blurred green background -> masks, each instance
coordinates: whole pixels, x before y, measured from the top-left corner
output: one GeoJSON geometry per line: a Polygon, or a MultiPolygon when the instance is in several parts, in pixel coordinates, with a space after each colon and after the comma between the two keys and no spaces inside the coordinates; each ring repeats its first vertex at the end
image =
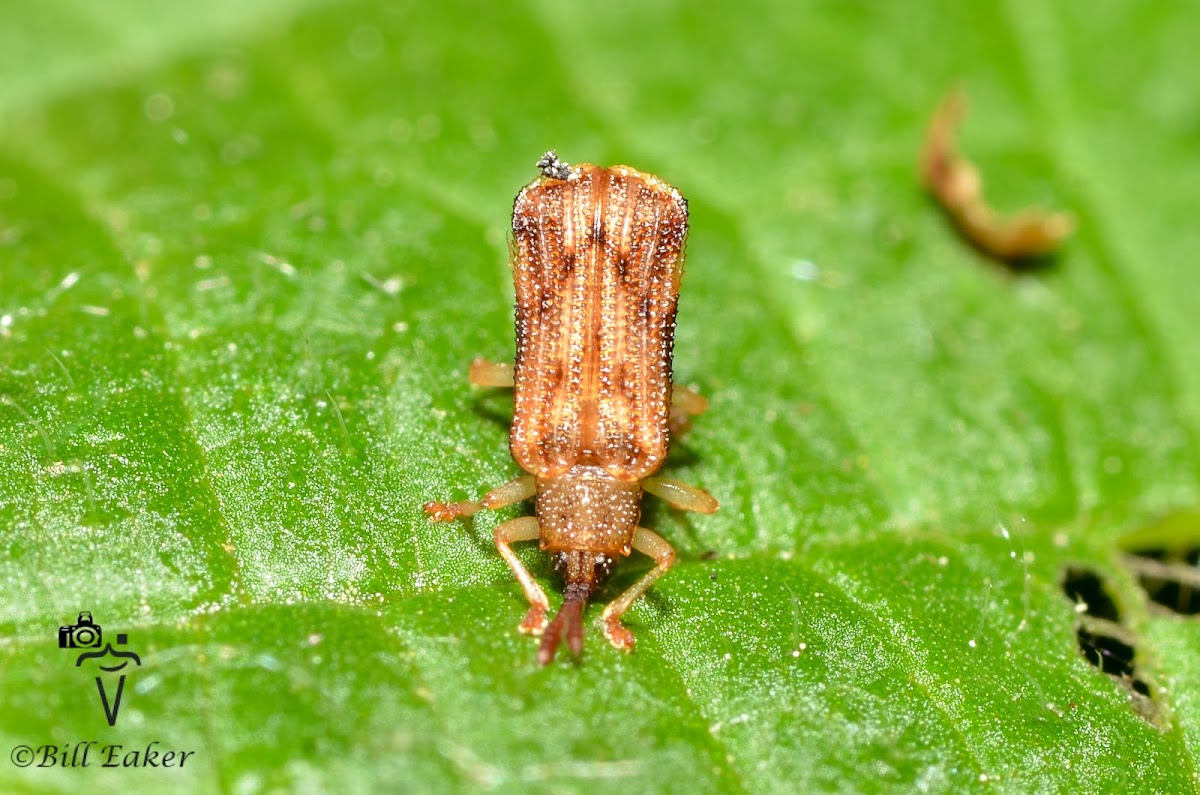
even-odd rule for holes
{"type": "MultiPolygon", "coordinates": [[[[6,3],[0,14],[0,788],[7,792],[614,792],[1168,792],[1200,787],[1200,622],[1153,606],[1122,560],[1117,540],[1138,527],[1181,547],[1200,545],[1200,352],[1195,254],[1200,248],[1200,97],[1195,90],[1200,20],[1194,4],[1037,2],[569,3],[73,2],[6,3]],[[679,319],[676,376],[710,396],[713,407],[675,447],[667,474],[708,488],[723,504],[714,517],[683,516],[648,500],[645,522],[676,544],[681,561],[627,617],[640,646],[623,656],[590,631],[583,663],[534,667],[534,644],[514,631],[525,609],[519,588],[489,543],[494,524],[526,507],[456,525],[431,525],[418,510],[425,499],[474,495],[517,474],[505,447],[511,397],[470,389],[464,375],[470,358],[512,356],[506,238],[511,199],[549,147],[571,162],[624,163],[661,175],[690,198],[693,226],[679,319]],[[1052,269],[1013,275],[965,248],[917,186],[914,166],[924,124],[944,91],[958,82],[973,102],[962,139],[999,208],[1041,204],[1074,211],[1080,228],[1052,269]],[[1095,572],[1115,599],[1148,701],[1089,664],[1076,645],[1077,610],[1059,584],[1068,565],[1095,572]],[[93,683],[57,645],[57,630],[84,609],[141,655],[113,729],[105,724],[93,683]],[[18,768],[11,749],[85,740],[196,751],[183,770],[18,768]]],[[[550,565],[531,548],[521,553],[556,596],[550,565]]],[[[608,595],[649,568],[640,558],[626,563],[608,595]]]]}

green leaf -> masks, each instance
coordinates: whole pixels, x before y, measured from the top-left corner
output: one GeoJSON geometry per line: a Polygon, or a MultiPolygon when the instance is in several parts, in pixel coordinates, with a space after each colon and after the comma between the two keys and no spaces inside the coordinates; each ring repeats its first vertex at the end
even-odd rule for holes
{"type": "MultiPolygon", "coordinates": [[[[1200,621],[1157,607],[1121,554],[1121,536],[1137,529],[1184,549],[1200,547],[1200,298],[1193,261],[1200,244],[1200,102],[1192,88],[1200,20],[1187,4],[963,3],[376,3],[85,3],[68,0],[12,8],[0,33],[0,743],[0,790],[18,792],[501,791],[874,792],[1184,791],[1200,786],[1200,621]],[[712,408],[674,448],[669,475],[707,487],[723,504],[715,516],[680,515],[647,499],[645,522],[676,545],[680,562],[627,616],[640,645],[624,656],[590,628],[584,661],[535,668],[533,642],[514,631],[525,609],[520,589],[490,543],[492,527],[518,510],[435,526],[419,510],[425,500],[476,495],[518,473],[505,448],[511,399],[466,384],[467,361],[513,355],[506,217],[537,156],[552,146],[569,162],[630,163],[680,187],[694,211],[677,340],[676,376],[710,396],[712,408]],[[1039,203],[1075,212],[1080,230],[1051,269],[1016,275],[983,260],[958,240],[918,187],[913,166],[924,125],[942,92],[960,80],[973,103],[962,137],[998,207],[1039,203]],[[1087,662],[1075,639],[1084,616],[1060,586],[1068,566],[1097,575],[1121,612],[1110,632],[1130,641],[1147,698],[1087,662]],[[83,609],[137,653],[115,728],[106,725],[94,683],[57,636],[83,609]],[[102,770],[99,747],[146,748],[194,751],[182,768],[102,770]],[[89,768],[17,767],[14,748],[97,741],[89,768]]],[[[605,601],[649,567],[633,558],[602,596],[605,601]]],[[[555,596],[559,586],[534,548],[520,553],[555,596]]]]}

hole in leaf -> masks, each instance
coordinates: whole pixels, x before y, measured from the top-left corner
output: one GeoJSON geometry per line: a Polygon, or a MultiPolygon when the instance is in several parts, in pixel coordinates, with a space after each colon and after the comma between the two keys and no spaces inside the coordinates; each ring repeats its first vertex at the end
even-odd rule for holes
{"type": "Polygon", "coordinates": [[[1065,594],[1078,605],[1082,605],[1087,615],[1117,623],[1121,620],[1119,611],[1114,601],[1108,593],[1100,576],[1089,570],[1071,567],[1064,572],[1062,587],[1065,594]]]}
{"type": "Polygon", "coordinates": [[[1132,533],[1124,539],[1123,545],[1127,551],[1126,563],[1136,576],[1139,584],[1153,602],[1177,614],[1191,616],[1200,615],[1200,512],[1193,510],[1182,510],[1170,514],[1132,533]]]}
{"type": "MultiPolygon", "coordinates": [[[[1135,662],[1136,651],[1133,646],[1122,640],[1081,625],[1076,631],[1079,648],[1087,660],[1102,671],[1115,679],[1137,696],[1145,700],[1152,700],[1151,690],[1145,681],[1139,678],[1135,662]]],[[[1145,713],[1144,705],[1139,705],[1139,711],[1145,713]]]]}
{"type": "Polygon", "coordinates": [[[1129,566],[1137,576],[1140,585],[1152,601],[1178,614],[1190,616],[1200,614],[1200,566],[1195,562],[1200,555],[1200,549],[1175,549],[1154,548],[1132,551],[1127,561],[1129,566]]]}
{"type": "MultiPolygon", "coordinates": [[[[1178,614],[1190,616],[1200,614],[1200,588],[1193,584],[1166,577],[1162,577],[1138,571],[1138,582],[1152,601],[1178,614]]],[[[1191,567],[1199,576],[1200,570],[1191,567]]],[[[1134,566],[1136,572],[1138,567],[1134,566]]]]}
{"type": "Polygon", "coordinates": [[[1081,625],[1077,630],[1077,638],[1080,649],[1089,662],[1103,672],[1114,676],[1132,678],[1135,670],[1134,664],[1135,650],[1132,646],[1118,639],[1091,630],[1081,625]]]}
{"type": "Polygon", "coordinates": [[[1137,652],[1133,635],[1121,622],[1121,614],[1102,576],[1095,572],[1081,567],[1069,567],[1063,572],[1062,587],[1064,594],[1075,603],[1079,619],[1076,628],[1077,645],[1084,658],[1095,667],[1118,682],[1129,691],[1134,709],[1143,717],[1157,725],[1158,712],[1154,704],[1151,688],[1140,676],[1136,662],[1137,652]]]}

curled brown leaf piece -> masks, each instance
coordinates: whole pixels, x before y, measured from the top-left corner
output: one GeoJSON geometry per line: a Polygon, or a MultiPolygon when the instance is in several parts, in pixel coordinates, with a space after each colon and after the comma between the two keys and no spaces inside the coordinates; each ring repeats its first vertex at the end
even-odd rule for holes
{"type": "Polygon", "coordinates": [[[966,99],[961,90],[954,90],[944,98],[931,120],[921,153],[920,168],[921,180],[964,237],[984,254],[1010,264],[1037,260],[1054,254],[1074,230],[1075,222],[1069,214],[1027,209],[1006,218],[994,210],[983,197],[981,178],[977,169],[957,152],[954,135],[966,111],[966,99]]]}

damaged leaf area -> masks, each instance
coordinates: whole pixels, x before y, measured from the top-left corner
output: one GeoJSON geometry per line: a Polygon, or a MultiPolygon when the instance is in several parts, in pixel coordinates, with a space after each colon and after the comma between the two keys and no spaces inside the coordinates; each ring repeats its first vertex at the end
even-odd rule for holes
{"type": "Polygon", "coordinates": [[[1194,617],[1200,614],[1200,511],[1192,510],[1172,513],[1144,527],[1139,528],[1122,539],[1122,545],[1126,551],[1125,564],[1134,575],[1156,611],[1194,617]]]}
{"type": "Polygon", "coordinates": [[[1069,567],[1064,574],[1062,586],[1065,594],[1073,601],[1078,618],[1076,637],[1080,651],[1088,662],[1127,688],[1136,709],[1149,720],[1158,723],[1161,719],[1156,711],[1150,687],[1141,677],[1134,634],[1123,622],[1121,613],[1116,606],[1102,577],[1094,571],[1069,567]]]}
{"type": "MultiPolygon", "coordinates": [[[[27,3],[0,27],[0,535],[0,792],[425,792],[1187,792],[1200,786],[1200,617],[1196,607],[1200,496],[1200,298],[1185,273],[1200,245],[1194,68],[1200,22],[1185,3],[1129,4],[1101,11],[1065,2],[774,5],[716,3],[705,16],[674,4],[210,2],[170,13],[125,0],[94,8],[27,3]],[[675,347],[675,379],[707,396],[711,408],[673,447],[664,475],[708,489],[722,504],[713,516],[682,515],[647,499],[642,520],[677,548],[678,562],[623,618],[639,640],[631,655],[598,641],[599,608],[587,608],[584,659],[535,666],[536,643],[515,632],[527,605],[491,537],[521,507],[438,526],[420,511],[426,501],[473,499],[518,474],[506,447],[512,398],[467,386],[469,362],[513,356],[512,293],[506,238],[513,197],[546,149],[575,162],[622,163],[660,175],[687,196],[692,220],[675,347]],[[1078,227],[1055,268],[1021,272],[981,267],[922,193],[911,164],[941,90],[959,79],[974,102],[962,147],[981,163],[996,207],[1069,207],[1078,227]],[[113,729],[58,634],[83,611],[139,655],[113,729]],[[182,770],[16,767],[10,749],[109,738],[127,747],[194,751],[182,770]]],[[[558,608],[563,590],[551,560],[531,545],[513,547],[558,608]]],[[[650,560],[624,560],[595,599],[604,605],[650,570],[650,560]]]]}

